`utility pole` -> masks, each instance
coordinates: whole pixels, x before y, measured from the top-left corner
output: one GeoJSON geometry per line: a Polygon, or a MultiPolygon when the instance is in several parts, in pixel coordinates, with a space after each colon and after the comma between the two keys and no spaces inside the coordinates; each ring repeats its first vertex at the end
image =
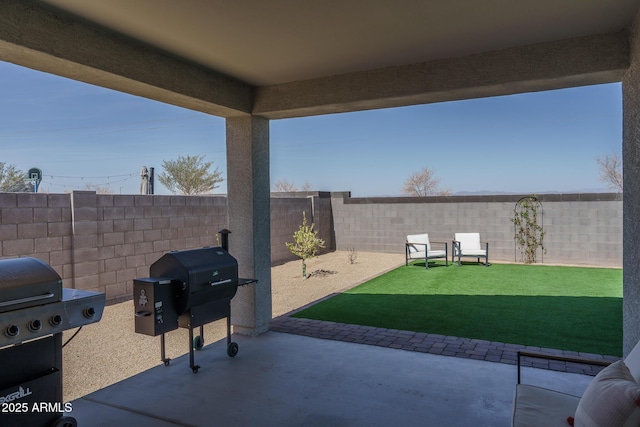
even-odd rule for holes
{"type": "Polygon", "coordinates": [[[154,167],[150,167],[149,170],[149,194],[153,195],[154,194],[154,167]]]}

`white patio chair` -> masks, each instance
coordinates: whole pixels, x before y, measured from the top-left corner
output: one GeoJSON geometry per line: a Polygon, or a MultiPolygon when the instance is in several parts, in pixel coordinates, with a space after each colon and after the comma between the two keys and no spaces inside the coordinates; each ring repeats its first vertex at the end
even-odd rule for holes
{"type": "Polygon", "coordinates": [[[452,263],[457,256],[458,260],[458,265],[461,265],[461,257],[476,257],[479,264],[482,257],[486,261],[484,262],[485,266],[489,265],[488,261],[489,245],[487,241],[483,250],[481,246],[480,235],[479,233],[455,233],[455,238],[453,242],[452,255],[452,263]]]}
{"type": "Polygon", "coordinates": [[[409,260],[420,259],[425,259],[425,266],[428,270],[428,263],[429,259],[444,258],[446,266],[448,266],[448,246],[447,242],[432,242],[435,244],[444,244],[444,250],[433,249],[429,240],[428,234],[417,234],[413,235],[407,235],[405,246],[406,265],[408,265],[409,260]]]}

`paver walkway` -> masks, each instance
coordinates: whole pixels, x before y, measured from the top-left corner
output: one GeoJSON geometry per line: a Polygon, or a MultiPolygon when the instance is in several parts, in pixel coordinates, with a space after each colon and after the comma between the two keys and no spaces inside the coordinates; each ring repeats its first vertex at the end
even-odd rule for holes
{"type": "MultiPolygon", "coordinates": [[[[357,343],[455,357],[475,359],[515,365],[517,360],[517,350],[523,350],[534,351],[563,356],[580,357],[599,360],[616,361],[617,357],[520,345],[457,337],[348,324],[291,317],[285,314],[270,321],[270,330],[318,338],[357,343]]],[[[602,368],[576,363],[524,358],[521,365],[557,371],[593,375],[597,374],[602,368]]]]}

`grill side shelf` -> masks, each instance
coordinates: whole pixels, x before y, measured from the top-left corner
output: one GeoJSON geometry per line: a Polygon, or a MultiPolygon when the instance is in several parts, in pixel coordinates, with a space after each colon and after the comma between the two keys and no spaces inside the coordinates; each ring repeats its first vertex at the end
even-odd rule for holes
{"type": "Polygon", "coordinates": [[[238,278],[238,286],[243,286],[251,284],[254,284],[258,282],[258,280],[256,279],[238,278]]]}

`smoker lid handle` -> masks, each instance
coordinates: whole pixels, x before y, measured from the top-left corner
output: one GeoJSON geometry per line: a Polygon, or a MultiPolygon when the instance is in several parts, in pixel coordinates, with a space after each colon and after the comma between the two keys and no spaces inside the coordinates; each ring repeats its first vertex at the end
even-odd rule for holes
{"type": "Polygon", "coordinates": [[[256,279],[239,278],[238,281],[238,286],[243,286],[256,283],[259,281],[256,279]]]}
{"type": "Polygon", "coordinates": [[[232,282],[232,279],[225,279],[227,280],[223,280],[215,282],[210,282],[209,284],[212,286],[214,286],[228,283],[232,282]]]}

